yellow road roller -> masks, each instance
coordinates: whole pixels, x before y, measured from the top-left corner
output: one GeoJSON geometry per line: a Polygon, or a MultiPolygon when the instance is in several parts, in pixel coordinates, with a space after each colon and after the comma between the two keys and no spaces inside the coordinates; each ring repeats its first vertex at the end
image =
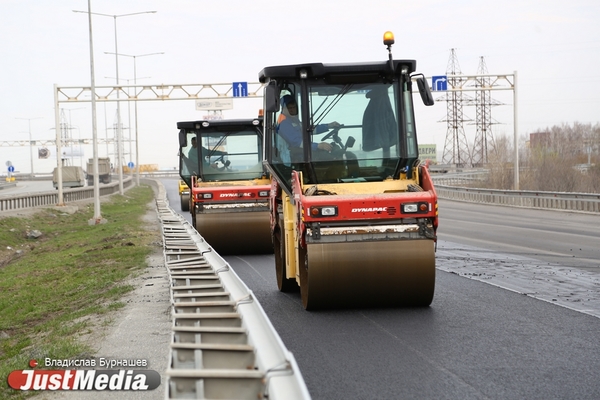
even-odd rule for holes
{"type": "Polygon", "coordinates": [[[179,170],[180,176],[190,189],[189,209],[194,227],[213,248],[221,255],[238,254],[273,253],[273,247],[270,232],[270,216],[268,202],[270,187],[270,181],[263,165],[263,117],[248,119],[222,120],[202,120],[176,123],[179,130],[179,170]]]}
{"type": "Polygon", "coordinates": [[[422,102],[430,107],[434,102],[428,83],[422,74],[416,74],[416,60],[393,60],[391,52],[394,36],[387,31],[383,38],[390,57],[385,61],[336,64],[313,63],[265,67],[259,74],[259,81],[264,84],[265,164],[272,178],[270,195],[271,231],[274,246],[276,279],[279,290],[286,291],[299,287],[304,308],[310,310],[326,308],[379,306],[429,306],[433,299],[435,284],[435,255],[438,214],[437,196],[427,167],[419,159],[413,100],[413,86],[417,86],[422,102]]]}

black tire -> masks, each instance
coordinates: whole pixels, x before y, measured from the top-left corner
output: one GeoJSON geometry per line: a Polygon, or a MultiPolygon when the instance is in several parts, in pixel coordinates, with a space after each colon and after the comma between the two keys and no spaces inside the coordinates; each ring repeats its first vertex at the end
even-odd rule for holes
{"type": "Polygon", "coordinates": [[[186,212],[189,211],[189,199],[190,201],[189,195],[180,195],[180,200],[181,210],[186,212]]]}
{"type": "Polygon", "coordinates": [[[273,235],[273,243],[275,259],[276,276],[277,280],[278,289],[282,292],[290,292],[298,287],[296,283],[295,279],[291,279],[287,278],[285,268],[285,246],[281,246],[281,234],[279,230],[273,235]]]}

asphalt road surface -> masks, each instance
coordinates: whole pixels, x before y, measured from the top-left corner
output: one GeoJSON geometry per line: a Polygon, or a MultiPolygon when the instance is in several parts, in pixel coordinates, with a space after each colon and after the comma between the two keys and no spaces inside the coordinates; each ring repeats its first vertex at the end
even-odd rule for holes
{"type": "MultiPolygon", "coordinates": [[[[600,290],[598,260],[599,216],[499,207],[442,201],[440,205],[440,223],[437,254],[436,292],[432,306],[424,308],[351,309],[310,312],[303,310],[299,292],[280,293],[276,287],[273,255],[231,256],[225,258],[257,297],[288,349],[294,353],[313,399],[600,399],[600,306],[596,298],[600,290]]],[[[180,212],[176,180],[164,179],[171,207],[180,212]]]]}

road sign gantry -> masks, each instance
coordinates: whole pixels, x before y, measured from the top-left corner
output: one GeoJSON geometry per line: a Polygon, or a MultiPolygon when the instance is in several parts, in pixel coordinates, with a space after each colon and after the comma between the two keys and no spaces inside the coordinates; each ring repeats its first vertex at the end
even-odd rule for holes
{"type": "MultiPolygon", "coordinates": [[[[262,98],[264,84],[257,82],[236,82],[232,83],[189,84],[127,85],[95,86],[95,99],[99,102],[175,100],[187,100],[237,98],[241,97],[250,98],[262,98]]],[[[91,86],[72,86],[60,87],[56,86],[57,103],[91,102],[91,86]]]]}
{"type": "MultiPolygon", "coordinates": [[[[244,98],[262,98],[264,84],[257,82],[234,82],[232,83],[183,84],[159,84],[151,85],[145,84],[125,85],[95,86],[92,94],[92,86],[62,86],[54,85],[56,129],[59,133],[59,122],[58,111],[60,103],[94,102],[130,102],[147,101],[186,100],[200,100],[244,98]]],[[[59,204],[63,204],[61,162],[57,159],[58,179],[58,190],[59,204]]],[[[57,146],[57,153],[60,153],[60,138],[57,132],[57,138],[55,142],[57,146]]],[[[136,173],[136,178],[139,183],[139,169],[136,173]]],[[[120,174],[120,186],[122,183],[120,174]]]]}

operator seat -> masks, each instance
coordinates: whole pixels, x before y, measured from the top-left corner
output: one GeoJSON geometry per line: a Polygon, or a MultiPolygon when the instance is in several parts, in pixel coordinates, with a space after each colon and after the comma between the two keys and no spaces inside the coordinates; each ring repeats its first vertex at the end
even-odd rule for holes
{"type": "Polygon", "coordinates": [[[379,149],[383,149],[384,157],[389,157],[389,148],[395,144],[397,133],[397,124],[396,120],[387,91],[386,87],[378,87],[369,91],[365,96],[370,99],[368,104],[364,111],[362,125],[362,139],[364,151],[373,151],[379,149]]]}

